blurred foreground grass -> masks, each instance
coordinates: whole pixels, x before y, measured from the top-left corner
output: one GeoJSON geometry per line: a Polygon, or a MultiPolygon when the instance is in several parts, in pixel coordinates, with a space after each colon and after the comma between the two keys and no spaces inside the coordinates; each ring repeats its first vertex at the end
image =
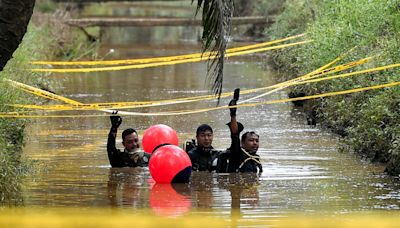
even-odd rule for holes
{"type": "Polygon", "coordinates": [[[287,217],[278,217],[258,216],[255,218],[239,216],[239,212],[232,212],[233,217],[214,217],[212,212],[203,212],[201,216],[195,212],[183,215],[170,217],[157,215],[150,211],[146,210],[122,209],[89,209],[79,208],[57,209],[22,208],[20,209],[3,209],[0,215],[0,227],[207,227],[294,227],[398,227],[400,223],[400,218],[397,213],[393,213],[365,212],[356,214],[336,215],[328,216],[312,215],[314,216],[291,215],[287,217]]]}

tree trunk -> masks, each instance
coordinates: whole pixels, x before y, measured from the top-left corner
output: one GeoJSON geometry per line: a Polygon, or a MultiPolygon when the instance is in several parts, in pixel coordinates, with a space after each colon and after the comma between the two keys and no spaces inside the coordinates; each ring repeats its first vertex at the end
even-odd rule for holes
{"type": "Polygon", "coordinates": [[[4,67],[18,46],[21,42],[23,37],[26,32],[29,21],[33,12],[35,0],[0,0],[0,71],[2,71],[4,67]]]}

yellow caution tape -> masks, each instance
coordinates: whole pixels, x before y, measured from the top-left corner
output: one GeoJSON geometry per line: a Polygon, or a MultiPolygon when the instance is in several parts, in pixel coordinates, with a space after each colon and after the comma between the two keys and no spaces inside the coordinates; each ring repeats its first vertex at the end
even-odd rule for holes
{"type": "MultiPolygon", "coordinates": [[[[83,110],[117,109],[125,109],[145,107],[151,107],[165,105],[175,104],[199,101],[203,101],[209,99],[203,96],[198,97],[186,98],[179,99],[165,100],[154,102],[156,101],[142,102],[121,102],[103,103],[81,104],[83,103],[72,105],[49,105],[45,106],[35,105],[27,105],[17,104],[11,105],[15,107],[31,109],[64,111],[83,110]]],[[[320,77],[329,73],[338,72],[336,71],[347,69],[354,66],[362,64],[369,61],[372,57],[345,64],[325,70],[321,73],[322,72],[316,72],[314,76],[312,73],[305,76],[298,77],[299,80],[292,81],[290,79],[291,83],[278,83],[279,86],[275,85],[256,89],[249,90],[245,90],[241,94],[246,94],[250,92],[257,90],[269,88],[276,88],[272,90],[265,93],[249,99],[243,101],[238,104],[245,103],[256,98],[267,95],[287,87],[307,83],[334,79],[340,77],[346,77],[379,70],[387,69],[391,67],[395,67],[400,64],[395,64],[383,67],[376,68],[338,75],[331,76],[320,79],[309,80],[316,77],[320,77]],[[304,81],[299,79],[307,79],[308,76],[308,80],[304,81]]],[[[227,94],[232,95],[232,93],[225,93],[227,94]]],[[[37,91],[38,94],[41,91],[37,91]]]]}
{"type": "MultiPolygon", "coordinates": [[[[363,64],[371,60],[374,57],[371,57],[365,58],[355,62],[352,62],[341,65],[327,69],[326,68],[342,59],[344,55],[337,58],[331,62],[303,76],[298,77],[281,83],[276,84],[273,88],[276,88],[272,90],[248,99],[239,102],[239,104],[248,102],[252,100],[260,98],[273,93],[275,92],[294,85],[300,84],[299,82],[308,80],[314,78],[321,77],[325,75],[348,69],[355,66],[363,64]]],[[[329,77],[324,80],[328,80],[332,78],[329,77]]]]}
{"type": "MultiPolygon", "coordinates": [[[[174,99],[169,100],[153,101],[124,102],[104,103],[100,103],[86,104],[48,92],[44,90],[27,85],[19,82],[13,81],[9,79],[6,79],[11,85],[24,91],[35,95],[49,99],[55,100],[62,101],[68,104],[76,106],[93,106],[99,108],[109,107],[111,105],[120,106],[123,104],[127,105],[131,105],[139,107],[150,107],[151,105],[156,106],[161,105],[182,103],[189,102],[198,101],[208,99],[215,98],[215,95],[206,95],[194,97],[190,97],[174,99]]],[[[234,93],[231,92],[222,94],[222,97],[230,96],[234,93]]],[[[69,108],[63,109],[61,105],[54,105],[61,110],[69,110],[69,108]]],[[[19,105],[14,105],[17,106],[19,105]]]]}
{"type": "MultiPolygon", "coordinates": [[[[33,72],[47,72],[68,73],[79,73],[77,72],[84,73],[92,72],[111,71],[115,71],[133,69],[139,69],[153,67],[157,67],[162,66],[179,64],[183,63],[196,62],[215,59],[217,56],[213,56],[205,57],[201,56],[201,57],[180,60],[176,60],[165,62],[150,63],[144,64],[130,65],[120,66],[108,67],[86,68],[67,68],[63,69],[59,68],[49,69],[42,69],[38,68],[36,69],[32,69],[33,72]]],[[[268,47],[236,52],[232,53],[228,53],[224,56],[230,57],[260,52],[277,49],[284,48],[292,46],[305,44],[313,41],[311,40],[304,41],[293,43],[268,47]]]]}
{"type": "MultiPolygon", "coordinates": [[[[283,99],[244,104],[240,104],[235,106],[223,106],[210,108],[206,108],[193,110],[184,110],[164,112],[154,113],[138,113],[118,111],[119,115],[144,116],[158,116],[179,115],[183,115],[201,113],[205,112],[232,108],[251,107],[261,105],[265,105],[305,100],[321,98],[334,96],[348,94],[370,90],[380,89],[383,88],[396,86],[400,85],[400,82],[394,82],[390,83],[372,86],[339,91],[301,97],[283,99]]],[[[43,116],[37,115],[12,115],[5,113],[0,113],[0,117],[5,118],[67,118],[90,117],[94,117],[109,116],[107,115],[47,115],[43,116]]]]}
{"type": "MultiPolygon", "coordinates": [[[[193,97],[175,99],[171,100],[144,102],[127,102],[107,103],[103,103],[85,104],[44,91],[21,83],[14,82],[9,80],[14,86],[18,86],[22,89],[28,88],[30,90],[24,90],[43,97],[52,99],[56,100],[60,100],[72,105],[85,107],[88,108],[89,106],[96,110],[102,108],[113,107],[130,106],[126,108],[144,107],[148,107],[161,105],[174,104],[186,102],[191,102],[215,98],[215,95],[209,95],[193,97]]],[[[339,57],[330,63],[305,76],[294,79],[272,86],[242,91],[242,94],[253,93],[265,89],[280,87],[280,89],[287,87],[288,86],[282,86],[294,80],[301,80],[305,78],[315,72],[318,73],[319,70],[323,69],[332,64],[340,60],[346,53],[339,57]]],[[[367,58],[359,61],[345,64],[326,70],[318,75],[316,76],[321,76],[328,73],[345,69],[365,62],[371,58],[367,58]]],[[[51,110],[71,110],[71,107],[58,105],[45,107],[38,106],[32,105],[14,105],[17,107],[21,107],[38,109],[51,110]]],[[[233,94],[230,92],[222,94],[222,97],[230,96],[233,94]]],[[[104,110],[102,111],[113,112],[113,110],[104,110]]],[[[277,90],[276,88],[275,90],[268,92],[268,94],[273,92],[277,90]]]]}
{"type": "MultiPolygon", "coordinates": [[[[192,58],[197,58],[202,56],[206,56],[216,54],[213,52],[206,52],[202,53],[196,53],[183,55],[160,57],[139,59],[117,60],[90,61],[32,61],[31,64],[38,65],[113,65],[132,64],[145,63],[160,62],[178,60],[192,58]]],[[[229,53],[257,48],[266,46],[286,41],[304,36],[306,34],[300,34],[298,35],[292,36],[285,38],[256,44],[233,48],[227,49],[226,52],[229,53]]]]}
{"type": "MultiPolygon", "coordinates": [[[[46,91],[40,90],[33,87],[16,82],[12,82],[14,86],[18,86],[23,90],[30,93],[46,98],[56,100],[60,100],[73,105],[83,105],[82,103],[66,98],[60,96],[56,96],[46,91]]],[[[201,96],[190,98],[183,98],[171,100],[154,102],[124,102],[125,104],[131,106],[135,105],[138,107],[145,107],[168,104],[181,103],[176,101],[184,101],[184,100],[189,102],[206,99],[211,99],[216,97],[213,95],[204,95],[206,96],[201,96]]],[[[260,91],[258,90],[280,87],[282,89],[288,86],[283,86],[293,81],[302,80],[311,74],[318,72],[339,61],[346,55],[355,49],[353,47],[351,50],[324,66],[302,77],[290,80],[286,82],[280,83],[274,86],[272,86],[244,91],[242,91],[242,94],[250,93],[260,91]]],[[[301,35],[294,36],[279,40],[266,43],[280,42],[291,39],[299,37],[305,34],[299,34],[301,35]]],[[[233,93],[225,93],[220,96],[222,97],[231,96],[233,93]]],[[[99,103],[97,104],[92,104],[97,107],[104,105],[105,104],[99,103]]],[[[232,49],[230,50],[241,50],[244,48],[242,47],[238,48],[232,49]]],[[[57,107],[57,109],[64,110],[69,110],[61,107],[57,107]]],[[[264,45],[262,44],[256,44],[254,45],[250,45],[251,47],[255,47],[258,45],[264,45]]],[[[269,92],[268,94],[273,92],[278,89],[269,92]]],[[[328,74],[328,71],[323,72],[328,74]]],[[[114,105],[120,105],[119,103],[114,105]]],[[[109,103],[106,105],[110,105],[109,103]]]]}
{"type": "Polygon", "coordinates": [[[308,80],[303,82],[299,82],[298,84],[302,84],[306,83],[324,81],[324,80],[340,78],[357,75],[359,74],[372,73],[370,72],[380,71],[392,68],[400,67],[400,64],[392,64],[390,65],[384,66],[375,68],[358,71],[348,73],[332,76],[331,76],[328,78],[324,78],[308,80]]]}
{"type": "Polygon", "coordinates": [[[114,109],[119,109],[138,108],[151,107],[167,105],[174,104],[178,104],[191,102],[205,100],[203,99],[199,99],[197,100],[188,100],[169,102],[142,102],[144,103],[138,102],[125,102],[103,103],[80,104],[74,105],[34,105],[16,104],[8,105],[18,108],[32,109],[45,110],[64,111],[81,110],[91,110],[114,109]]]}
{"type": "Polygon", "coordinates": [[[4,79],[7,81],[13,86],[17,88],[19,88],[29,93],[35,94],[35,95],[49,99],[55,100],[59,100],[72,105],[77,105],[82,104],[82,103],[66,98],[62,96],[57,95],[44,90],[41,90],[37,88],[18,82],[8,79],[4,79]]]}
{"type": "MultiPolygon", "coordinates": [[[[30,93],[43,97],[55,100],[60,100],[75,107],[60,105],[45,106],[31,105],[12,105],[16,107],[36,109],[49,110],[97,110],[103,108],[119,108],[117,109],[126,108],[151,107],[156,106],[174,104],[185,103],[189,102],[202,101],[215,98],[215,95],[208,95],[193,97],[182,98],[166,100],[156,101],[127,102],[99,103],[85,104],[57,95],[53,94],[43,90],[17,82],[10,80],[8,80],[13,86],[18,87],[30,93]],[[24,89],[28,87],[28,91],[24,89]]],[[[350,68],[351,67],[362,64],[371,59],[372,58],[366,58],[358,61],[344,64],[323,71],[323,73],[315,71],[309,74],[284,82],[274,85],[255,89],[245,90],[240,93],[244,94],[253,93],[262,90],[274,88],[275,89],[254,98],[251,98],[239,103],[244,103],[254,99],[293,85],[298,84],[297,82],[312,77],[314,72],[315,72],[315,77],[319,77],[329,73],[350,68]]],[[[223,97],[232,96],[232,91],[221,95],[223,97]]],[[[326,65],[326,66],[332,63],[332,62],[326,65]]],[[[328,80],[329,78],[323,79],[328,80]]]]}
{"type": "Polygon", "coordinates": [[[218,110],[222,109],[246,107],[251,107],[261,105],[265,105],[290,102],[320,98],[329,97],[339,95],[349,94],[364,91],[378,89],[400,85],[400,82],[391,82],[393,83],[384,84],[373,86],[353,89],[326,93],[301,97],[291,98],[276,100],[259,102],[255,103],[241,104],[234,106],[222,106],[218,107],[208,108],[193,110],[187,110],[175,111],[156,113],[141,113],[145,115],[151,114],[155,116],[162,115],[183,115],[199,113],[218,110]]]}

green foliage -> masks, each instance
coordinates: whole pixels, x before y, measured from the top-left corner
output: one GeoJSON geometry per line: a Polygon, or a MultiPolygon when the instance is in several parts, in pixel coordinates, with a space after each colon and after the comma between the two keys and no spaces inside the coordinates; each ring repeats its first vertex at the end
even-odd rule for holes
{"type": "MultiPolygon", "coordinates": [[[[314,8],[318,8],[316,7],[318,1],[305,1],[291,0],[287,0],[283,6],[284,9],[283,12],[276,17],[276,22],[267,30],[267,34],[273,39],[277,39],[283,37],[303,33],[307,27],[307,24],[313,20],[315,16],[315,12],[314,8]]],[[[272,4],[271,2],[268,4],[272,4]]]]}
{"type": "MultiPolygon", "coordinates": [[[[22,156],[22,151],[26,121],[19,119],[0,119],[0,204],[11,205],[17,205],[23,202],[21,194],[21,185],[22,179],[27,172],[30,163],[22,156]]],[[[4,69],[0,74],[1,79],[10,79],[18,81],[22,81],[31,84],[41,82],[36,75],[28,71],[29,62],[30,58],[44,58],[43,50],[47,49],[39,44],[45,45],[46,34],[42,33],[40,29],[31,25],[22,43],[4,69]]],[[[12,107],[7,105],[8,104],[27,102],[26,96],[19,91],[9,86],[7,82],[0,80],[0,112],[9,112],[16,111],[12,107]]]]}
{"type": "MultiPolygon", "coordinates": [[[[324,1],[288,0],[278,22],[268,32],[271,36],[276,38],[303,32],[307,32],[307,38],[315,40],[308,45],[284,50],[275,54],[274,59],[279,66],[288,72],[302,75],[310,72],[326,64],[352,48],[357,48],[345,58],[342,63],[353,61],[371,56],[376,56],[374,61],[352,69],[352,71],[376,67],[400,62],[400,6],[398,1],[389,0],[383,1],[351,0],[324,1]]],[[[345,136],[345,142],[348,148],[369,158],[373,161],[389,162],[388,171],[393,174],[400,174],[400,164],[398,143],[400,123],[399,111],[400,107],[400,87],[371,91],[319,100],[316,110],[320,122],[335,132],[345,136]]],[[[294,87],[292,93],[308,95],[387,83],[400,80],[400,70],[397,68],[384,71],[300,86],[294,87]]]]}
{"type": "Polygon", "coordinates": [[[37,0],[36,5],[36,9],[38,12],[45,13],[49,13],[54,12],[54,11],[56,8],[56,3],[51,1],[45,0],[37,0]]]}

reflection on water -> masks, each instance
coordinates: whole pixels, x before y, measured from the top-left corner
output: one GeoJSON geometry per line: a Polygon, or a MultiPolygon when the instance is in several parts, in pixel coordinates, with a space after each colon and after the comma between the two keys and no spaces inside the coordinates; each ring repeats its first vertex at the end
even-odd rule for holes
{"type": "Polygon", "coordinates": [[[190,190],[187,184],[159,184],[155,183],[151,188],[149,199],[149,203],[151,208],[157,215],[164,216],[172,217],[179,216],[183,215],[191,210],[192,205],[191,200],[190,190]]]}
{"type": "Polygon", "coordinates": [[[140,168],[135,169],[131,168],[109,168],[109,178],[107,183],[108,197],[110,201],[110,205],[113,207],[128,206],[141,207],[139,206],[147,203],[143,201],[148,197],[148,192],[144,186],[146,186],[146,179],[148,179],[148,176],[142,175],[143,170],[140,168]]]}
{"type": "MultiPolygon", "coordinates": [[[[355,156],[337,151],[338,140],[332,135],[322,130],[307,125],[299,110],[293,109],[290,103],[238,109],[238,118],[244,125],[246,130],[254,130],[260,134],[260,151],[264,171],[261,176],[238,174],[193,173],[189,184],[175,185],[161,185],[152,183],[148,168],[110,168],[106,148],[107,135],[110,125],[108,118],[44,119],[36,120],[27,130],[29,138],[25,148],[26,154],[42,163],[45,169],[27,182],[25,197],[26,206],[116,207],[120,208],[151,209],[155,214],[177,216],[190,212],[219,217],[228,217],[233,213],[238,213],[243,218],[262,221],[284,216],[291,212],[337,214],[368,210],[398,210],[400,201],[400,186],[396,181],[381,174],[384,168],[362,162],[355,156]]],[[[205,83],[206,63],[190,63],[164,67],[89,74],[54,74],[52,78],[62,81],[63,87],[56,92],[85,103],[97,102],[157,100],[208,94],[208,89],[205,83]]],[[[166,124],[177,130],[181,145],[186,139],[193,138],[198,125],[208,122],[214,129],[214,147],[224,149],[230,145],[229,131],[224,124],[230,120],[227,109],[213,112],[183,116],[137,117],[125,116],[119,131],[129,127],[137,128],[140,136],[152,124],[166,124]]],[[[180,39],[182,33],[176,32],[175,45],[171,45],[171,41],[162,39],[164,34],[152,35],[153,39],[140,39],[140,27],[126,34],[124,30],[106,31],[107,36],[119,38],[108,43],[104,42],[102,50],[115,49],[118,56],[111,56],[117,59],[146,56],[173,55],[199,51],[198,46],[180,39]],[[119,43],[120,39],[129,41],[119,43]]],[[[231,91],[235,88],[247,89],[276,84],[277,74],[263,66],[261,57],[255,55],[229,59],[225,68],[224,91],[231,91]]],[[[157,107],[134,111],[149,111],[191,109],[214,106],[216,101],[180,104],[172,107],[157,107]]],[[[286,98],[285,91],[258,100],[286,98]]],[[[117,146],[122,149],[121,138],[117,137],[117,146]]],[[[221,100],[222,105],[229,103],[229,98],[221,100]]],[[[249,98],[253,95],[245,95],[241,99],[249,98]]],[[[194,43],[197,37],[193,35],[191,39],[194,43]]],[[[170,33],[174,32],[174,28],[168,28],[170,33]]]]}

